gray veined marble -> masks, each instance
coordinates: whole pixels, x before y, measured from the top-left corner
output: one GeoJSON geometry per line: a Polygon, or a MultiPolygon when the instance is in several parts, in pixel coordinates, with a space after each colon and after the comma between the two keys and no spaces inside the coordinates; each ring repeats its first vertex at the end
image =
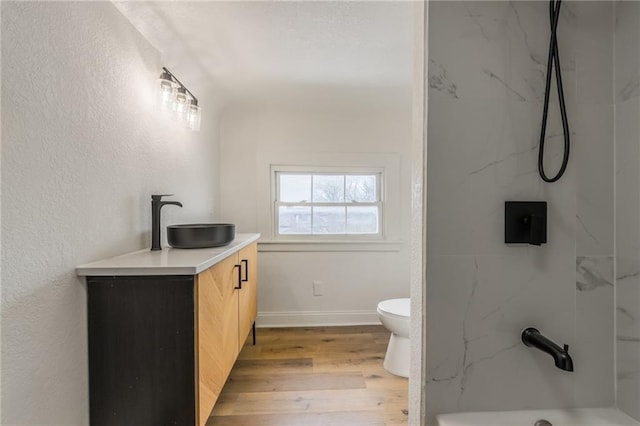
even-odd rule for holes
{"type": "Polygon", "coordinates": [[[489,41],[489,37],[487,34],[481,21],[483,14],[479,13],[476,11],[472,10],[471,5],[467,3],[464,3],[463,6],[466,12],[466,16],[476,25],[482,38],[489,41]]]}
{"type": "Polygon", "coordinates": [[[521,31],[523,40],[529,54],[529,56],[533,63],[539,65],[541,71],[546,68],[546,57],[545,57],[534,50],[529,42],[527,32],[524,28],[521,21],[519,12],[514,3],[510,1],[509,6],[515,17],[518,29],[521,31]]]}
{"type": "Polygon", "coordinates": [[[617,313],[621,316],[625,318],[629,321],[635,321],[635,317],[633,313],[630,312],[626,309],[622,307],[618,306],[616,309],[617,313]]]}
{"type": "MultiPolygon", "coordinates": [[[[506,403],[511,408],[525,408],[528,404],[547,405],[559,400],[565,403],[573,398],[572,389],[573,377],[556,374],[553,362],[546,359],[546,355],[525,347],[520,340],[520,332],[526,326],[536,325],[549,332],[556,338],[573,345],[568,325],[575,313],[563,308],[562,300],[571,299],[575,291],[574,285],[563,285],[567,277],[553,265],[554,273],[547,274],[526,254],[516,255],[448,256],[432,256],[429,275],[431,303],[427,307],[428,324],[438,323],[429,328],[427,347],[429,360],[427,391],[430,396],[429,410],[438,412],[484,410],[498,409],[506,403]],[[549,301],[546,295],[553,293],[558,297],[549,301]],[[530,383],[526,390],[519,387],[522,382],[530,383]]],[[[574,258],[560,254],[554,262],[559,266],[574,258]]]]}
{"type": "Polygon", "coordinates": [[[614,163],[613,149],[614,117],[614,106],[609,104],[598,104],[594,105],[579,103],[574,111],[572,124],[576,130],[571,151],[571,158],[576,167],[576,223],[577,227],[576,244],[576,256],[611,256],[613,252],[613,234],[614,214],[613,183],[614,163]]]}
{"type": "Polygon", "coordinates": [[[618,94],[618,99],[623,101],[628,100],[634,97],[640,96],[640,75],[636,74],[625,84],[623,85],[618,94]]]}
{"type": "Polygon", "coordinates": [[[616,309],[617,319],[617,327],[616,334],[621,337],[630,338],[640,338],[640,259],[631,257],[617,256],[617,274],[616,281],[617,303],[616,309]]]}
{"type": "Polygon", "coordinates": [[[613,287],[612,276],[612,270],[613,260],[611,257],[599,258],[579,256],[580,257],[576,257],[576,269],[577,273],[576,288],[579,291],[592,291],[601,287],[613,287]]]}
{"type": "Polygon", "coordinates": [[[633,342],[640,343],[640,337],[628,336],[617,336],[617,340],[621,342],[633,342]]]}
{"type": "MultiPolygon", "coordinates": [[[[518,152],[511,153],[502,158],[492,161],[488,163],[477,169],[470,171],[468,175],[471,176],[482,172],[495,166],[499,165],[504,162],[512,159],[519,156],[524,155],[529,155],[535,151],[537,153],[537,145],[518,152]]],[[[531,174],[531,171],[527,172],[531,174]]]]}
{"type": "Polygon", "coordinates": [[[471,324],[477,321],[474,312],[473,305],[477,303],[476,294],[479,284],[478,263],[478,259],[473,259],[473,271],[471,276],[470,291],[464,309],[464,314],[459,335],[461,338],[462,354],[461,358],[457,360],[454,371],[450,371],[446,376],[437,376],[440,365],[436,367],[433,372],[434,374],[429,376],[428,382],[439,383],[446,382],[454,384],[457,388],[455,392],[457,404],[460,404],[475,368],[485,362],[493,360],[506,352],[521,346],[519,341],[501,347],[493,348],[487,353],[481,355],[477,352],[473,351],[471,346],[488,337],[484,334],[476,335],[471,324]]]}
{"type": "Polygon", "coordinates": [[[640,421],[640,323],[640,128],[638,124],[640,113],[640,1],[616,1],[615,6],[615,35],[614,39],[615,61],[615,154],[616,161],[615,180],[616,196],[615,200],[616,230],[615,246],[616,250],[616,368],[617,406],[623,411],[640,421]]]}
{"type": "Polygon", "coordinates": [[[619,336],[617,340],[617,369],[616,373],[618,401],[618,407],[631,416],[636,418],[640,418],[640,406],[637,404],[640,399],[640,368],[640,338],[633,337],[619,336]]]}
{"type": "Polygon", "coordinates": [[[616,277],[617,280],[621,281],[628,280],[632,279],[637,278],[640,276],[640,271],[634,271],[626,273],[625,273],[616,277]]]}
{"type": "Polygon", "coordinates": [[[448,78],[446,69],[440,64],[429,58],[429,63],[428,78],[429,88],[440,92],[451,98],[457,99],[457,85],[448,78]]]}
{"type": "Polygon", "coordinates": [[[482,70],[489,78],[494,79],[500,83],[503,86],[511,93],[516,96],[518,100],[523,101],[527,101],[527,98],[520,93],[492,71],[487,69],[482,70]]]}
{"type": "Polygon", "coordinates": [[[637,24],[640,19],[640,2],[636,1],[619,1],[615,3],[616,14],[615,19],[615,43],[614,47],[615,51],[615,78],[616,85],[615,92],[615,100],[620,103],[636,97],[640,96],[640,61],[638,53],[640,41],[640,25],[637,24]]]}
{"type": "MultiPolygon", "coordinates": [[[[578,214],[577,216],[576,214],[576,219],[580,225],[581,228],[586,235],[592,240],[597,243],[598,241],[597,237],[591,232],[581,217],[582,216],[578,214]]],[[[579,258],[575,259],[578,260],[578,259],[579,258]]]]}
{"type": "Polygon", "coordinates": [[[577,367],[575,380],[575,401],[578,406],[601,406],[614,404],[614,349],[612,343],[612,338],[614,334],[614,309],[613,256],[576,256],[576,279],[575,292],[576,314],[576,342],[573,346],[573,354],[577,367]]]}

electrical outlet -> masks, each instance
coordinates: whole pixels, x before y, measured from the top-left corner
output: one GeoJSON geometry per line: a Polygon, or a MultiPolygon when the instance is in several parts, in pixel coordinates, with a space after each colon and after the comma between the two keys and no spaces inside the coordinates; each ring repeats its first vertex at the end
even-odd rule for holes
{"type": "Polygon", "coordinates": [[[324,286],[322,282],[320,281],[313,281],[313,295],[316,296],[322,296],[323,294],[324,286]]]}

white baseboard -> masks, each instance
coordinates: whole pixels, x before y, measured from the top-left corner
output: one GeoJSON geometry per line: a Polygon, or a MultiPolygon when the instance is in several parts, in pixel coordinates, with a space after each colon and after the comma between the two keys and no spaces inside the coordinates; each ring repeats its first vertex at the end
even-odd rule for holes
{"type": "Polygon", "coordinates": [[[256,327],[262,328],[273,327],[299,327],[322,326],[338,326],[361,325],[377,325],[381,324],[376,311],[297,311],[295,312],[259,312],[256,321],[256,327]]]}

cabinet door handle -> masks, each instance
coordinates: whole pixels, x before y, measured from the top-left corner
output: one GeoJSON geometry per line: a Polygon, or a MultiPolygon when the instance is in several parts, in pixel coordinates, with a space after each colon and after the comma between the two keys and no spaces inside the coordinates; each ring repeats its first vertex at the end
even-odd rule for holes
{"type": "Polygon", "coordinates": [[[242,259],[241,262],[242,263],[244,264],[245,270],[244,279],[242,279],[242,282],[246,282],[249,280],[248,263],[248,259],[242,259]]]}
{"type": "Polygon", "coordinates": [[[234,287],[234,289],[241,289],[242,287],[242,276],[241,265],[235,264],[233,268],[236,269],[237,267],[238,272],[237,276],[238,282],[237,287],[234,287]]]}

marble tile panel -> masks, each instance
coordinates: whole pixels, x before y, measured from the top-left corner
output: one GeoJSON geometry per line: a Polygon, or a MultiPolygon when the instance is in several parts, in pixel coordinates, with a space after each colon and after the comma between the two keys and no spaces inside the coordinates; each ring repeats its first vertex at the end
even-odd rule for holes
{"type": "Polygon", "coordinates": [[[618,407],[626,413],[640,421],[640,411],[638,403],[640,399],[640,259],[636,257],[627,258],[618,256],[617,260],[616,305],[617,324],[616,337],[616,357],[617,397],[618,407]]]}
{"type": "MultiPolygon", "coordinates": [[[[640,368],[634,371],[626,373],[619,373],[617,377],[617,405],[619,409],[640,422],[640,404],[637,403],[640,401],[640,368]]],[[[618,351],[627,354],[631,358],[640,359],[640,345],[636,344],[629,344],[623,343],[618,345],[618,351]],[[626,349],[627,345],[630,348],[626,349]]]]}
{"type": "Polygon", "coordinates": [[[640,421],[640,324],[640,3],[633,1],[617,1],[615,5],[615,46],[616,152],[616,294],[616,354],[617,404],[620,409],[640,421]]]}
{"type": "Polygon", "coordinates": [[[616,334],[619,341],[632,341],[636,340],[640,342],[640,258],[633,256],[620,256],[616,256],[616,305],[617,325],[616,334]]]}
{"type": "Polygon", "coordinates": [[[636,97],[619,103],[616,107],[616,245],[617,252],[616,265],[616,304],[617,326],[616,330],[617,348],[616,356],[617,392],[618,407],[640,421],[640,413],[637,402],[640,397],[640,123],[640,99],[636,97]]]}
{"type": "MultiPolygon", "coordinates": [[[[428,244],[430,253],[447,254],[512,254],[518,251],[526,251],[527,247],[505,246],[504,241],[504,202],[508,200],[546,200],[548,204],[548,244],[543,248],[547,252],[555,250],[574,251],[575,242],[575,162],[571,161],[562,180],[552,185],[544,184],[537,173],[537,145],[540,108],[532,103],[489,101],[485,102],[442,99],[429,99],[427,214],[429,234],[428,244]]],[[[559,118],[553,117],[549,122],[546,164],[548,173],[555,173],[561,158],[562,139],[559,118]]]]}
{"type": "Polygon", "coordinates": [[[614,46],[615,54],[615,98],[616,102],[620,102],[634,98],[640,97],[640,2],[636,1],[617,1],[615,4],[615,22],[614,32],[615,42],[614,46]]]}
{"type": "Polygon", "coordinates": [[[616,367],[617,389],[617,405],[621,410],[640,421],[640,406],[638,402],[640,398],[640,260],[638,256],[627,257],[617,256],[616,261],[616,315],[617,319],[616,326],[616,367]]]}
{"type": "Polygon", "coordinates": [[[614,345],[614,296],[613,273],[613,257],[576,257],[576,336],[574,346],[570,349],[575,369],[575,401],[577,406],[584,407],[602,407],[613,406],[615,402],[614,345]]]}
{"type": "Polygon", "coordinates": [[[615,143],[616,171],[615,175],[616,197],[616,208],[615,212],[616,228],[616,249],[619,256],[640,256],[640,139],[640,98],[634,98],[616,105],[615,115],[615,143]]]}
{"type": "Polygon", "coordinates": [[[613,105],[594,105],[578,104],[577,113],[574,123],[576,130],[576,135],[573,141],[570,160],[576,163],[576,252],[578,256],[613,256],[613,202],[613,145],[613,105]]]}
{"type": "MultiPolygon", "coordinates": [[[[564,2],[559,39],[573,145],[572,157],[563,180],[551,185],[541,182],[537,172],[537,154],[549,37],[547,2],[429,2],[429,109],[427,187],[428,268],[427,273],[427,408],[430,415],[443,412],[612,405],[614,380],[613,353],[614,344],[613,231],[613,56],[612,52],[613,6],[608,2],[564,2]],[[541,247],[504,245],[504,204],[505,200],[544,200],[548,202],[548,244],[541,247]],[[569,374],[556,368],[550,356],[520,343],[520,331],[533,325],[558,343],[569,343],[578,371],[569,374]]],[[[550,108],[545,157],[546,174],[553,174],[560,163],[563,137],[555,93],[550,108]]],[[[615,180],[635,189],[629,170],[637,170],[638,156],[627,158],[633,148],[625,147],[615,159],[621,167],[621,158],[632,165],[618,168],[615,180]]],[[[638,115],[635,111],[634,129],[615,127],[626,139],[637,137],[638,115]]],[[[639,215],[630,210],[624,216],[638,228],[639,215]]],[[[639,206],[630,199],[622,203],[637,210],[639,206]]]]}
{"type": "MultiPolygon", "coordinates": [[[[544,98],[545,76],[550,32],[549,27],[548,8],[545,2],[525,1],[501,2],[472,1],[466,2],[437,1],[429,3],[430,12],[429,33],[429,54],[430,58],[429,77],[430,96],[453,98],[451,87],[455,86],[455,97],[460,99],[505,100],[541,102],[544,98]],[[440,84],[445,79],[447,84],[440,84]]],[[[575,18],[571,5],[567,5],[562,12],[559,34],[562,66],[565,77],[567,99],[575,99],[575,50],[567,41],[571,23],[575,18]]]]}
{"type": "Polygon", "coordinates": [[[466,358],[468,341],[466,328],[469,321],[467,314],[469,301],[477,286],[477,265],[474,256],[429,256],[427,267],[427,302],[426,317],[427,331],[426,335],[427,383],[427,409],[430,415],[454,411],[457,405],[457,400],[462,390],[463,369],[467,362],[466,358]]]}
{"type": "MultiPolygon", "coordinates": [[[[609,1],[577,1],[579,2],[563,3],[563,8],[568,5],[575,17],[567,30],[567,48],[575,50],[576,66],[575,70],[577,102],[583,104],[602,104],[609,105],[613,104],[613,74],[614,70],[613,51],[613,3],[609,1]]],[[[564,52],[560,51],[561,59],[564,52]]]]}
{"type": "Polygon", "coordinates": [[[430,256],[427,278],[428,305],[427,310],[427,377],[428,410],[432,413],[481,410],[523,409],[535,407],[569,407],[574,403],[573,384],[574,376],[556,368],[550,356],[535,349],[526,347],[520,340],[521,330],[532,325],[557,342],[574,345],[574,281],[573,252],[555,257],[551,263],[543,264],[531,254],[500,256],[430,256]]]}

